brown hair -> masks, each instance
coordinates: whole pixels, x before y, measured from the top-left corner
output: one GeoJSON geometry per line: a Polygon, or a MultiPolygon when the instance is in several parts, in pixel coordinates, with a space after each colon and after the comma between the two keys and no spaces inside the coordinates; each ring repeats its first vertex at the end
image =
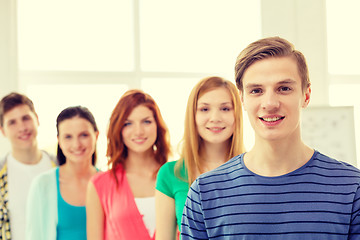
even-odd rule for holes
{"type": "MultiPolygon", "coordinates": [[[[95,119],[93,115],[88,108],[81,106],[70,106],[72,107],[68,107],[61,111],[56,120],[57,137],[58,135],[59,137],[59,127],[60,123],[68,119],[71,119],[77,117],[87,120],[92,126],[95,132],[98,132],[98,128],[95,119]]],[[[57,151],[57,158],[60,166],[66,163],[66,158],[58,142],[57,151]]],[[[95,150],[92,156],[92,165],[94,166],[96,165],[97,155],[96,147],[95,146],[95,150]]]]}
{"type": "Polygon", "coordinates": [[[278,37],[270,37],[258,40],[250,44],[238,55],[235,66],[235,77],[237,86],[240,91],[243,91],[243,77],[246,70],[254,63],[261,60],[273,57],[292,57],[297,61],[298,71],[302,81],[302,90],[304,91],[310,86],[310,82],[308,69],[305,57],[301,52],[295,49],[293,44],[282,38],[278,37]]]}
{"type": "Polygon", "coordinates": [[[214,76],[207,77],[199,81],[192,90],[188,99],[185,117],[184,135],[182,141],[182,148],[181,159],[175,164],[175,175],[179,178],[183,178],[180,175],[180,170],[184,164],[188,175],[188,180],[189,185],[194,181],[196,177],[195,173],[197,169],[201,173],[205,172],[201,167],[201,163],[203,160],[201,154],[203,146],[201,139],[196,126],[195,118],[198,100],[205,93],[217,88],[224,88],[228,90],[231,97],[234,109],[235,125],[234,133],[231,137],[231,142],[227,158],[229,159],[245,151],[243,143],[243,132],[242,109],[238,91],[235,85],[231,82],[220,77],[214,76]]]}
{"type": "Polygon", "coordinates": [[[0,102],[0,126],[3,127],[4,121],[4,116],[7,112],[20,105],[27,105],[34,114],[36,115],[35,109],[32,101],[25,95],[15,92],[11,92],[11,93],[2,98],[0,102]]]}

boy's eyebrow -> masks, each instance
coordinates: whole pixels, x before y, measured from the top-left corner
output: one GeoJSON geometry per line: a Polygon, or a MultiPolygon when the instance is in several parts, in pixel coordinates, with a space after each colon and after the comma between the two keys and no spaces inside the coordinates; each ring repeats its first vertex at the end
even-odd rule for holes
{"type": "Polygon", "coordinates": [[[261,87],[263,85],[259,84],[249,84],[245,85],[245,87],[246,89],[253,88],[261,87]]]}
{"type": "MultiPolygon", "coordinates": [[[[296,81],[292,79],[285,79],[276,83],[278,84],[276,85],[283,84],[296,84],[296,81]]],[[[251,88],[255,88],[263,86],[262,84],[252,83],[248,83],[250,84],[245,85],[246,90],[247,89],[251,88]]]]}
{"type": "Polygon", "coordinates": [[[280,84],[296,84],[296,81],[292,79],[287,79],[283,80],[277,83],[280,84]]]}

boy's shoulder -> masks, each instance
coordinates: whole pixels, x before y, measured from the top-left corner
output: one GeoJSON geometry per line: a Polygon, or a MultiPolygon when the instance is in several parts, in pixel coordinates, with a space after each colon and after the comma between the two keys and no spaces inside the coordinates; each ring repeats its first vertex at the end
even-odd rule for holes
{"type": "Polygon", "coordinates": [[[57,166],[59,165],[57,159],[57,157],[51,153],[47,152],[49,151],[41,150],[42,154],[44,155],[45,159],[50,160],[53,165],[57,166]]]}
{"type": "Polygon", "coordinates": [[[243,153],[232,158],[223,164],[216,168],[208,172],[204,173],[199,176],[199,179],[207,179],[217,177],[217,178],[222,177],[228,176],[233,174],[237,171],[243,169],[242,166],[242,161],[244,153],[243,153]]]}
{"type": "MultiPolygon", "coordinates": [[[[56,156],[44,150],[41,150],[41,151],[44,155],[45,159],[50,160],[52,164],[52,165],[57,166],[58,164],[58,162],[56,156]]],[[[8,153],[0,157],[0,172],[4,170],[6,166],[7,160],[8,157],[10,153],[8,153]]]]}
{"type": "Polygon", "coordinates": [[[315,151],[312,164],[315,165],[320,168],[325,168],[330,170],[339,171],[346,171],[349,175],[360,176],[360,172],[359,168],[356,167],[349,163],[342,161],[336,159],[315,150],[315,151]]]}
{"type": "Polygon", "coordinates": [[[6,154],[0,157],[0,175],[3,175],[6,170],[7,162],[7,157],[9,153],[6,154]]]}

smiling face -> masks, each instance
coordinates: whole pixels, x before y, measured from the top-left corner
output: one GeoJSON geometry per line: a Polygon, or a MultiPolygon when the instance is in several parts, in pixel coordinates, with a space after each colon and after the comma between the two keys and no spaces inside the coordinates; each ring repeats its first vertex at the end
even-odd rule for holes
{"type": "Polygon", "coordinates": [[[9,111],[4,114],[3,121],[3,125],[1,129],[3,135],[9,139],[11,143],[13,150],[28,150],[34,147],[37,147],[37,143],[36,139],[37,135],[37,131],[39,124],[37,116],[34,112],[32,112],[28,105],[23,104],[15,107],[9,111]]]}
{"type": "Polygon", "coordinates": [[[243,90],[240,94],[244,109],[248,112],[250,122],[255,131],[255,136],[268,140],[293,139],[300,138],[300,119],[301,109],[308,105],[310,98],[311,89],[309,88],[303,90],[301,84],[301,79],[298,72],[296,61],[290,57],[280,57],[276,58],[269,58],[258,61],[251,65],[245,72],[243,79],[243,90]]]}
{"type": "Polygon", "coordinates": [[[209,143],[214,144],[219,143],[224,143],[228,141],[233,134],[235,126],[235,121],[234,110],[232,101],[231,96],[228,90],[222,87],[220,87],[209,91],[205,93],[198,99],[195,120],[199,135],[203,139],[205,143],[209,143]]]}
{"type": "Polygon", "coordinates": [[[88,120],[76,116],[72,118],[67,119],[61,122],[58,127],[59,134],[58,139],[59,145],[63,153],[66,158],[66,162],[74,162],[78,163],[82,162],[91,163],[92,156],[95,151],[96,147],[96,143],[98,136],[98,132],[94,130],[93,126],[88,120]]]}
{"type": "Polygon", "coordinates": [[[122,130],[122,135],[123,141],[127,148],[129,153],[133,152],[134,153],[143,153],[147,151],[152,151],[152,148],[156,140],[157,136],[157,125],[152,111],[147,107],[143,105],[138,105],[140,106],[135,107],[130,114],[126,120],[124,126],[122,130]]]}

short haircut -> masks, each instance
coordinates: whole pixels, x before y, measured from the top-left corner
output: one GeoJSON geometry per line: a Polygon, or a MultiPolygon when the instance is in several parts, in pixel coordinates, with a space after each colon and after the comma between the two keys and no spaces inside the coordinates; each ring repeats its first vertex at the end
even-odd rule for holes
{"type": "Polygon", "coordinates": [[[298,67],[298,71],[302,82],[302,90],[304,91],[310,86],[310,82],[308,69],[305,57],[301,52],[295,49],[293,44],[286,40],[282,38],[278,37],[270,37],[258,40],[250,44],[238,55],[235,66],[235,76],[237,87],[240,91],[243,91],[243,77],[247,69],[253,64],[258,61],[269,58],[284,57],[293,57],[296,62],[298,67]]]}
{"type": "Polygon", "coordinates": [[[0,126],[3,127],[4,121],[4,116],[7,112],[20,105],[27,105],[34,114],[36,115],[36,114],[33,102],[25,95],[15,92],[11,92],[11,93],[2,98],[0,102],[0,126]]]}

